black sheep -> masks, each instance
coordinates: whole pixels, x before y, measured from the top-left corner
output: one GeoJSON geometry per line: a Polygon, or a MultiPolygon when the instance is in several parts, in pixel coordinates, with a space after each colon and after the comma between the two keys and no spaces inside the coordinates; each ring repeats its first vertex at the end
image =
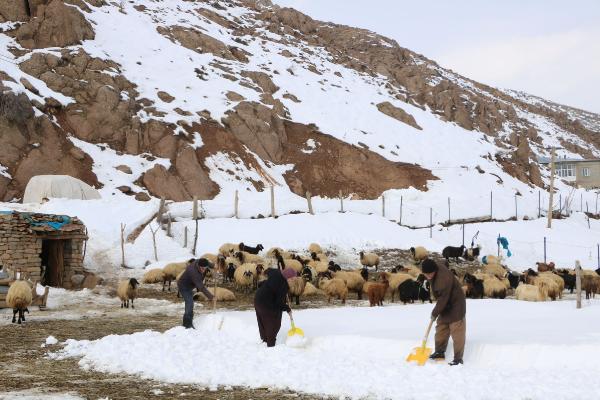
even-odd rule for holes
{"type": "Polygon", "coordinates": [[[426,284],[424,276],[420,275],[417,281],[410,279],[402,282],[398,288],[399,296],[400,300],[405,304],[410,303],[414,303],[415,300],[420,300],[424,302],[428,300],[431,302],[429,291],[426,284]]]}
{"type": "Polygon", "coordinates": [[[341,271],[341,267],[337,264],[336,265],[333,261],[329,261],[328,266],[328,270],[331,271],[335,272],[337,271],[341,271]]]}
{"type": "Polygon", "coordinates": [[[306,265],[305,264],[301,272],[301,275],[305,281],[310,282],[312,282],[312,272],[310,268],[306,265]]]}
{"type": "Polygon", "coordinates": [[[365,266],[361,269],[360,273],[362,277],[365,281],[368,281],[369,273],[368,275],[368,270],[366,266],[365,266]]]}
{"type": "Polygon", "coordinates": [[[442,255],[448,262],[450,258],[454,258],[456,262],[458,262],[460,256],[461,258],[464,254],[465,248],[464,244],[459,247],[457,247],[449,246],[445,247],[442,252],[442,255]]]}
{"type": "Polygon", "coordinates": [[[507,275],[507,278],[509,281],[511,288],[516,289],[521,279],[521,275],[512,271],[509,271],[507,275]]]}
{"type": "Polygon", "coordinates": [[[234,274],[236,269],[235,265],[233,263],[229,263],[226,273],[226,277],[227,281],[232,282],[233,282],[234,278],[234,274]]]}
{"type": "Polygon", "coordinates": [[[240,251],[244,251],[251,254],[257,254],[265,248],[261,245],[263,244],[259,244],[255,247],[246,246],[243,242],[239,244],[239,249],[240,251]]]}
{"type": "Polygon", "coordinates": [[[484,296],[484,292],[483,281],[468,273],[466,273],[464,279],[465,283],[467,283],[467,291],[466,296],[469,298],[478,299],[482,299],[484,296]]]}
{"type": "Polygon", "coordinates": [[[569,290],[572,295],[576,286],[576,276],[569,273],[569,271],[564,270],[560,270],[556,273],[563,279],[564,283],[564,287],[569,290]]]}

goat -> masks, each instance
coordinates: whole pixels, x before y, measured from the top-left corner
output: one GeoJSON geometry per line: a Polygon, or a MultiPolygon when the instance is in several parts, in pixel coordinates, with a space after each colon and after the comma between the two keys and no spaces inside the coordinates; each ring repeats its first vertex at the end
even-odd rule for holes
{"type": "Polygon", "coordinates": [[[265,248],[263,246],[262,244],[259,244],[255,247],[247,246],[242,241],[239,245],[239,251],[244,251],[248,253],[256,255],[265,248]]]}

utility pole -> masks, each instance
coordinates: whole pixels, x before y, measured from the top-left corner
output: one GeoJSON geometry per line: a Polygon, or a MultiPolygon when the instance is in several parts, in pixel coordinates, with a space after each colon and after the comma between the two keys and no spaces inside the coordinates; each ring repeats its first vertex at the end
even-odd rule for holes
{"type": "Polygon", "coordinates": [[[548,215],[547,216],[548,219],[547,228],[551,228],[552,223],[553,211],[553,193],[554,189],[555,169],[555,153],[556,149],[552,146],[551,153],[551,176],[550,180],[549,199],[548,215]]]}

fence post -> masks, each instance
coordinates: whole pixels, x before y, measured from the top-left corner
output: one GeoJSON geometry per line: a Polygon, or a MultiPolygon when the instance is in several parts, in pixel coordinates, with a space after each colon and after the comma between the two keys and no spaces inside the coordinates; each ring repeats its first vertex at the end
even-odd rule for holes
{"type": "Polygon", "coordinates": [[[271,217],[275,217],[276,216],[275,209],[275,202],[274,191],[274,187],[272,184],[270,188],[271,198],[271,217]]]}
{"type": "Polygon", "coordinates": [[[596,195],[595,208],[595,214],[598,215],[598,198],[599,194],[597,191],[596,195]]]}
{"type": "Polygon", "coordinates": [[[541,191],[538,190],[538,218],[541,218],[541,191]]]}
{"type": "Polygon", "coordinates": [[[184,228],[184,248],[187,248],[188,238],[188,229],[186,225],[184,228]]]}
{"type": "Polygon", "coordinates": [[[465,241],[465,225],[463,222],[462,227],[462,244],[464,247],[465,241]]]}
{"type": "Polygon", "coordinates": [[[162,223],[162,216],[164,212],[165,204],[165,197],[161,197],[159,208],[157,215],[157,222],[160,226],[162,223]]]}
{"type": "Polygon", "coordinates": [[[561,216],[562,214],[562,193],[559,193],[559,212],[561,216]]]}
{"type": "Polygon", "coordinates": [[[451,200],[449,196],[448,198],[448,224],[450,223],[451,219],[451,200]]]}
{"type": "Polygon", "coordinates": [[[518,221],[518,209],[517,196],[515,193],[515,220],[518,221]]]}
{"type": "Polygon", "coordinates": [[[121,242],[121,250],[122,258],[121,267],[125,267],[125,261],[124,246],[125,240],[124,233],[126,225],[127,224],[122,223],[120,224],[121,242]]]}
{"type": "Polygon", "coordinates": [[[597,244],[597,268],[599,268],[600,270],[600,244],[597,244]]]}
{"type": "Polygon", "coordinates": [[[170,213],[168,214],[167,231],[167,235],[168,237],[172,237],[172,233],[171,229],[172,225],[172,221],[170,213]]]}
{"type": "Polygon", "coordinates": [[[239,218],[239,197],[238,190],[235,191],[234,202],[234,214],[236,219],[239,218]]]}
{"type": "Polygon", "coordinates": [[[432,217],[432,208],[430,208],[430,238],[432,238],[432,230],[433,226],[432,217]]]}
{"type": "Polygon", "coordinates": [[[576,283],[577,303],[576,308],[579,309],[581,308],[581,266],[579,261],[576,261],[575,272],[576,270],[576,283]]]}
{"type": "Polygon", "coordinates": [[[343,202],[342,191],[342,190],[339,191],[340,207],[340,212],[344,212],[343,202]]]}
{"type": "Polygon", "coordinates": [[[400,208],[399,221],[399,225],[402,225],[403,203],[403,196],[401,196],[400,208]]]}
{"type": "Polygon", "coordinates": [[[382,194],[382,217],[386,218],[385,217],[385,195],[382,194]]]}
{"type": "Polygon", "coordinates": [[[548,238],[544,237],[544,263],[546,263],[547,257],[547,239],[548,238]]]}
{"type": "Polygon", "coordinates": [[[493,192],[490,192],[490,220],[493,220],[493,192]]]}
{"type": "Polygon", "coordinates": [[[500,256],[500,244],[499,237],[500,239],[500,234],[498,235],[497,244],[497,255],[499,259],[500,256]]]}
{"type": "Polygon", "coordinates": [[[580,212],[583,212],[583,194],[581,191],[580,196],[580,212]]]}
{"type": "Polygon", "coordinates": [[[311,194],[308,190],[306,193],[306,197],[308,206],[308,212],[312,215],[314,215],[313,209],[312,205],[311,194]]]}
{"type": "Polygon", "coordinates": [[[193,199],[193,218],[195,222],[195,228],[194,241],[193,245],[192,254],[195,255],[196,253],[197,242],[198,236],[198,200],[196,196],[194,196],[193,199]]]}

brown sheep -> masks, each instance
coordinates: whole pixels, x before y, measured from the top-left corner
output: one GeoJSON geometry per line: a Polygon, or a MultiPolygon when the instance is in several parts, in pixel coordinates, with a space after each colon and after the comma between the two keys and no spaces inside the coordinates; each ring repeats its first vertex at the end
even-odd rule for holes
{"type": "Polygon", "coordinates": [[[553,262],[546,263],[540,262],[536,262],[538,272],[542,272],[553,271],[555,270],[555,263],[553,262]]]}
{"type": "Polygon", "coordinates": [[[383,300],[389,286],[389,282],[385,276],[382,276],[381,283],[374,283],[368,286],[368,296],[371,307],[376,306],[383,306],[383,300]]]}

